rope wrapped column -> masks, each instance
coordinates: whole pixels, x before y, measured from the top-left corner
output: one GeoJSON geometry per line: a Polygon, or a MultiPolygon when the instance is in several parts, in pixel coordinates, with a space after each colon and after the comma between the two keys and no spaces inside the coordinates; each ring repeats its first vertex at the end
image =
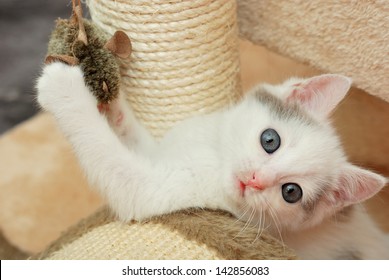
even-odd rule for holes
{"type": "Polygon", "coordinates": [[[157,139],[162,137],[165,132],[177,122],[194,115],[212,112],[238,100],[241,96],[239,66],[238,35],[235,0],[116,0],[87,0],[92,19],[95,24],[110,34],[117,30],[123,30],[131,38],[133,50],[130,61],[121,60],[121,89],[125,94],[136,115],[157,139]]]}

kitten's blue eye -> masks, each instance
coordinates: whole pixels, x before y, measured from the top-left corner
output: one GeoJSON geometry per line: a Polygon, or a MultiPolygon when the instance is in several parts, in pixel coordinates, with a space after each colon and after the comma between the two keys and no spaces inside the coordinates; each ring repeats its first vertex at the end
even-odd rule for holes
{"type": "Polygon", "coordinates": [[[301,199],[303,194],[301,187],[298,184],[294,183],[287,183],[283,185],[282,186],[282,195],[284,200],[289,203],[295,203],[301,199]]]}
{"type": "Polygon", "coordinates": [[[281,139],[277,132],[273,129],[269,128],[270,129],[267,129],[261,134],[260,141],[263,148],[268,154],[274,153],[280,146],[281,144],[281,139]]]}

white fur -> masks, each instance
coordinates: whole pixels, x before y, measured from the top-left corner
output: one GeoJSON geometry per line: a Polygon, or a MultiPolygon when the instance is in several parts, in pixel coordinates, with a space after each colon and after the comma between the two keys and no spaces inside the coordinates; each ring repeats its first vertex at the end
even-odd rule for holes
{"type": "MultiPolygon", "coordinates": [[[[176,125],[158,144],[138,122],[122,97],[110,104],[108,110],[99,113],[96,101],[84,83],[82,72],[79,67],[72,67],[57,62],[45,67],[37,86],[39,104],[55,116],[59,126],[72,145],[89,180],[106,198],[110,206],[122,221],[139,220],[190,207],[218,208],[226,210],[262,229],[266,228],[298,252],[299,256],[307,258],[336,258],[343,254],[335,248],[354,250],[363,258],[389,258],[389,246],[382,241],[386,238],[363,212],[358,210],[346,224],[332,223],[331,217],[343,207],[352,204],[344,201],[338,203],[336,199],[341,183],[347,181],[342,172],[351,166],[345,158],[338,139],[328,121],[323,119],[320,124],[310,125],[296,118],[283,119],[274,115],[269,106],[258,102],[250,93],[237,105],[220,112],[193,118],[176,125]],[[262,148],[259,141],[260,132],[269,127],[273,128],[281,135],[282,145],[274,154],[269,155],[262,148]],[[302,186],[304,193],[301,203],[288,204],[282,199],[280,185],[289,182],[297,182],[302,186]],[[242,195],[238,181],[248,181],[254,171],[268,187],[263,192],[248,187],[242,195]],[[329,187],[328,194],[317,205],[313,214],[307,214],[301,208],[302,202],[311,200],[321,192],[326,192],[329,187]]],[[[371,172],[364,177],[370,178],[373,188],[368,195],[362,195],[358,187],[368,180],[354,180],[349,184],[354,186],[343,197],[355,197],[353,203],[357,203],[376,193],[383,186],[385,179],[371,172]]],[[[285,101],[293,90],[293,83],[289,82],[281,86],[265,88],[285,101]]],[[[337,101],[329,100],[327,108],[321,108],[320,119],[327,115],[342,97],[337,101]]],[[[341,83],[342,91],[348,90],[351,81],[335,77],[341,83]]],[[[306,107],[307,114],[313,114],[318,101],[314,100],[314,107],[306,107]]]]}
{"type": "Polygon", "coordinates": [[[350,253],[355,255],[361,259],[389,259],[389,238],[377,226],[368,215],[365,210],[361,205],[357,205],[349,220],[345,222],[337,221],[336,216],[330,220],[326,220],[318,226],[313,227],[302,231],[297,234],[293,234],[285,235],[284,242],[296,251],[299,257],[306,259],[346,259],[350,258],[350,253]]]}

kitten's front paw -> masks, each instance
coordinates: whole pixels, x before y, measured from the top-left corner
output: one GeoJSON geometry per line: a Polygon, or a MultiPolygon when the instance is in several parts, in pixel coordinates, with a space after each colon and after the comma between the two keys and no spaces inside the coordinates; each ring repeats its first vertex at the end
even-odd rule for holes
{"type": "Polygon", "coordinates": [[[70,66],[60,62],[55,62],[44,67],[41,77],[38,79],[37,88],[38,95],[37,96],[38,103],[45,109],[54,113],[58,107],[79,105],[86,102],[93,103],[97,103],[89,92],[85,85],[82,70],[77,66],[70,66]]]}

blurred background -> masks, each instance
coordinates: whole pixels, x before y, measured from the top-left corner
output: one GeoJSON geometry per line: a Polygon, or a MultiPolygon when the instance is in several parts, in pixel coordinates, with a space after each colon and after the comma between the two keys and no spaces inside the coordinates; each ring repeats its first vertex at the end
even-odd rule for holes
{"type": "Polygon", "coordinates": [[[0,0],[0,93],[0,134],[33,115],[39,110],[34,101],[34,84],[36,79],[40,72],[41,66],[46,54],[48,38],[50,33],[54,26],[54,20],[60,17],[69,18],[71,7],[71,1],[61,1],[39,0],[28,1],[20,0],[0,0]]]}

